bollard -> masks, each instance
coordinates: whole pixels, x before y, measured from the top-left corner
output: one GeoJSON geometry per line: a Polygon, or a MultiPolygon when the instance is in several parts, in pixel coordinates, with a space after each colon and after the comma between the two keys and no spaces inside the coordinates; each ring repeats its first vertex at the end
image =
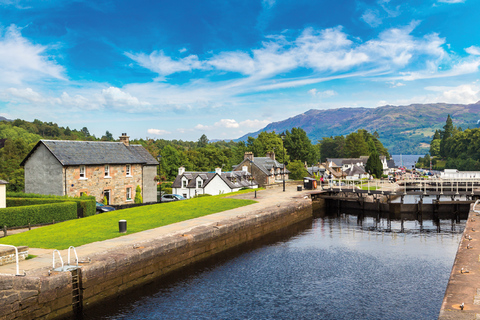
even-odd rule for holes
{"type": "Polygon", "coordinates": [[[7,227],[5,224],[3,228],[4,236],[5,238],[7,235],[7,227]]]}
{"type": "Polygon", "coordinates": [[[257,198],[257,190],[255,190],[255,198],[257,198]]]}
{"type": "Polygon", "coordinates": [[[127,221],[125,220],[119,220],[119,232],[122,233],[126,233],[127,231],[127,221]]]}

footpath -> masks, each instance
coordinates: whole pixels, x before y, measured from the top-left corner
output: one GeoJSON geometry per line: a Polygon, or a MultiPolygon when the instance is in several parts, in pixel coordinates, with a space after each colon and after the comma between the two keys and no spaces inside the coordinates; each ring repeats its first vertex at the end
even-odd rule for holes
{"type": "MultiPolygon", "coordinates": [[[[189,220],[161,227],[123,236],[116,238],[98,242],[83,245],[75,248],[78,255],[79,261],[94,261],[97,255],[103,255],[110,251],[115,251],[128,246],[137,247],[146,242],[172,235],[183,233],[187,233],[194,228],[213,225],[218,222],[240,217],[244,217],[257,214],[268,208],[290,204],[296,201],[304,201],[308,196],[306,191],[297,191],[296,185],[287,185],[284,193],[281,186],[276,186],[270,189],[257,191],[257,198],[254,192],[233,196],[238,199],[252,199],[258,201],[258,203],[189,220]]],[[[35,255],[35,258],[19,262],[20,273],[25,272],[27,276],[43,276],[47,274],[49,270],[53,269],[53,249],[29,248],[28,255],[35,255]]],[[[15,263],[0,266],[0,274],[15,274],[16,270],[16,264],[15,263]]],[[[68,263],[67,260],[68,250],[59,250],[65,265],[68,263]]],[[[75,255],[71,249],[70,264],[74,265],[75,255]]],[[[60,266],[60,261],[57,254],[55,254],[56,268],[60,266]]]]}

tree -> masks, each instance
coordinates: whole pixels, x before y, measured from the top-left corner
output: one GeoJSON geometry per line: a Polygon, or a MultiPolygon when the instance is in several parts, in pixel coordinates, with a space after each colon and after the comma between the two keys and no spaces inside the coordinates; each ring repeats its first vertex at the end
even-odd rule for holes
{"type": "Polygon", "coordinates": [[[372,140],[369,147],[373,150],[370,154],[365,167],[366,172],[370,173],[371,174],[376,178],[380,178],[382,176],[383,172],[383,166],[378,153],[373,143],[373,141],[372,140]]]}
{"type": "Polygon", "coordinates": [[[301,180],[305,177],[308,176],[308,172],[304,166],[304,162],[303,164],[301,160],[296,160],[291,162],[287,165],[287,169],[291,172],[289,174],[289,178],[295,180],[301,180]]]}
{"type": "Polygon", "coordinates": [[[161,152],[162,157],[161,160],[161,168],[163,169],[169,180],[174,180],[178,173],[178,169],[181,165],[180,154],[178,150],[171,145],[167,145],[161,152]]]}
{"type": "Polygon", "coordinates": [[[90,137],[90,134],[88,129],[86,128],[88,127],[83,127],[81,130],[81,134],[82,132],[85,137],[90,137]]]}
{"type": "Polygon", "coordinates": [[[102,136],[101,140],[106,141],[113,141],[114,139],[113,140],[113,135],[107,130],[104,136],[102,136]]]}
{"type": "Polygon", "coordinates": [[[143,203],[143,201],[141,193],[141,189],[140,185],[137,185],[135,192],[134,204],[135,203],[143,203]]]}
{"type": "Polygon", "coordinates": [[[207,146],[209,141],[206,135],[204,134],[202,134],[202,135],[199,139],[197,143],[197,147],[199,148],[203,148],[207,146]]]}
{"type": "Polygon", "coordinates": [[[292,128],[291,134],[287,129],[284,143],[285,149],[289,155],[291,160],[299,160],[308,164],[312,164],[316,163],[319,159],[319,152],[317,148],[313,146],[305,131],[300,128],[292,128]]]}
{"type": "Polygon", "coordinates": [[[354,132],[346,136],[345,146],[347,150],[347,156],[351,158],[359,158],[360,156],[364,156],[369,154],[369,147],[365,139],[363,132],[360,130],[356,131],[358,132],[354,132]]]}
{"type": "Polygon", "coordinates": [[[450,116],[448,114],[446,122],[443,128],[445,129],[441,132],[440,152],[440,156],[442,157],[446,157],[445,146],[445,145],[447,141],[452,135],[454,130],[453,126],[453,122],[450,116]]]}

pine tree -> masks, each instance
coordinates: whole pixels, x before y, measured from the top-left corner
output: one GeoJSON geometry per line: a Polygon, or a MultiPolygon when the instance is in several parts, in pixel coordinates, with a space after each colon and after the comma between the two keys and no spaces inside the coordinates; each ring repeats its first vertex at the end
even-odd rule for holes
{"type": "Polygon", "coordinates": [[[383,172],[383,166],[378,153],[372,140],[371,142],[370,140],[369,147],[372,151],[370,154],[366,164],[365,170],[371,174],[376,178],[380,178],[382,176],[383,172]]]}
{"type": "Polygon", "coordinates": [[[143,203],[143,201],[141,193],[141,187],[138,185],[137,185],[135,193],[134,203],[143,203]]]}

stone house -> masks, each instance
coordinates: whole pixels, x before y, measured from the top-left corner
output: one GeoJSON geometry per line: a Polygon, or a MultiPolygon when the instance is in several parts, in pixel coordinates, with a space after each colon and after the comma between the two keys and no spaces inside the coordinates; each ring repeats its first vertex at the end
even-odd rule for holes
{"type": "Polygon", "coordinates": [[[258,185],[247,170],[232,172],[222,172],[221,168],[216,168],[215,172],[186,172],[184,167],[180,167],[176,178],[172,185],[172,193],[181,195],[188,199],[200,194],[206,194],[215,195],[228,193],[237,191],[243,188],[258,188],[258,185]]]}
{"type": "Polygon", "coordinates": [[[0,181],[0,208],[6,208],[6,186],[8,183],[7,181],[1,180],[0,181]]]}
{"type": "Polygon", "coordinates": [[[233,171],[245,171],[250,172],[255,180],[260,186],[264,186],[273,184],[284,179],[288,180],[289,171],[286,167],[284,171],[284,165],[275,160],[275,152],[267,152],[266,157],[254,157],[254,154],[251,152],[245,152],[244,159],[241,163],[235,166],[234,167],[233,171]]]}
{"type": "Polygon", "coordinates": [[[136,186],[141,186],[143,203],[157,201],[157,192],[155,177],[158,163],[142,145],[129,145],[129,137],[123,133],[118,142],[40,140],[21,163],[25,170],[25,193],[31,193],[76,196],[86,195],[93,196],[101,203],[106,196],[108,204],[116,205],[132,203],[135,196],[136,186]]]}

